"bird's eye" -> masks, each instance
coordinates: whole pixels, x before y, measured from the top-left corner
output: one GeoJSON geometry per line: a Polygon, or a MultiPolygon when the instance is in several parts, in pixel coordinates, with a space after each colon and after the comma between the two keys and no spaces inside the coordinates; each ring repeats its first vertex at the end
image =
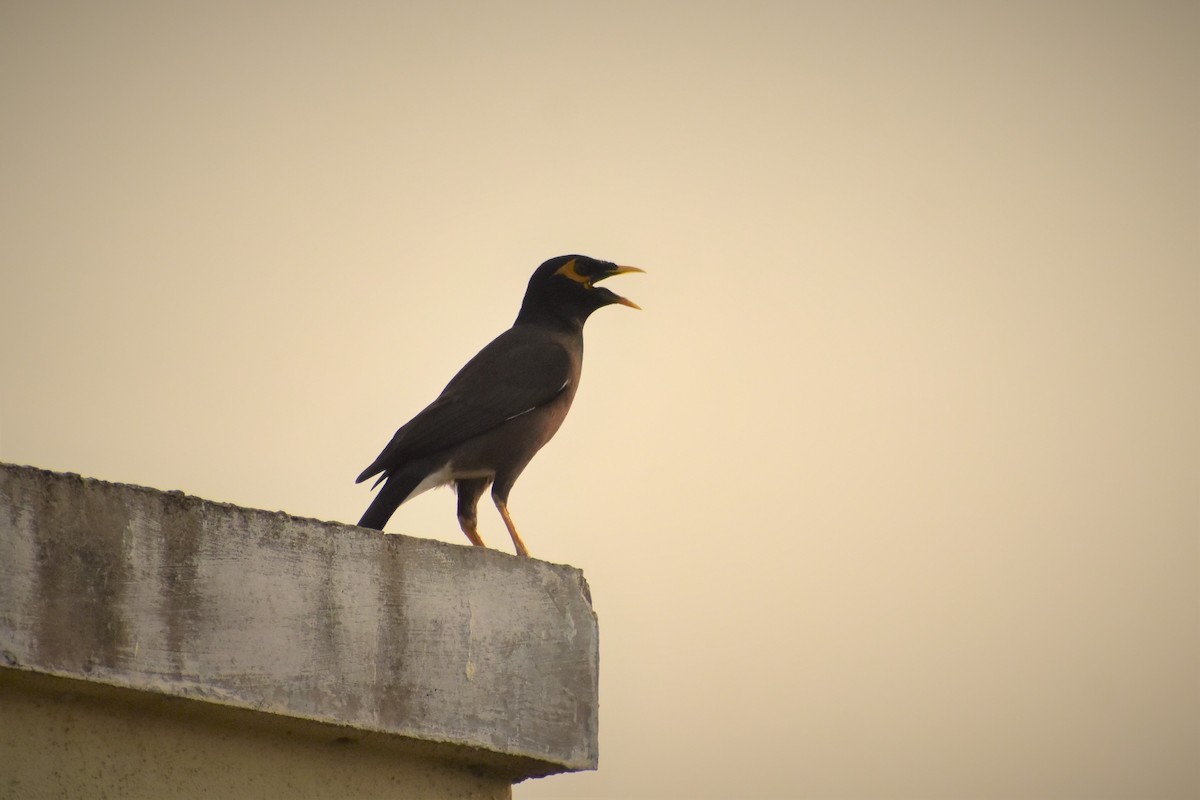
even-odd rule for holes
{"type": "Polygon", "coordinates": [[[583,285],[588,288],[592,288],[592,279],[591,275],[593,271],[591,265],[585,264],[581,265],[578,260],[573,258],[568,261],[557,270],[556,274],[561,275],[583,285]]]}

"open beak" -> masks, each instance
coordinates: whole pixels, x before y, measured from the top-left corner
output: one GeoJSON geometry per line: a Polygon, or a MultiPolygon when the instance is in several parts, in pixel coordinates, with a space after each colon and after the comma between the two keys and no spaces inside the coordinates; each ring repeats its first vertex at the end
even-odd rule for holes
{"type": "MultiPolygon", "coordinates": [[[[611,271],[594,280],[602,280],[615,275],[631,273],[645,273],[645,270],[631,266],[618,266],[611,271]]],[[[641,307],[632,301],[626,298],[618,296],[616,303],[641,311],[641,307]]]]}

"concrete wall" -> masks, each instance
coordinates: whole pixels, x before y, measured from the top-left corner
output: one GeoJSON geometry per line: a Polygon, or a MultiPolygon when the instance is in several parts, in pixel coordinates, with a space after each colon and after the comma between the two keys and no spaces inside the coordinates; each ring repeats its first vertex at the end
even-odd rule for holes
{"type": "Polygon", "coordinates": [[[0,671],[0,799],[37,800],[44,798],[144,798],[148,800],[235,798],[275,799],[440,800],[447,798],[505,800],[511,797],[511,781],[503,775],[472,768],[468,760],[457,762],[429,757],[393,737],[202,702],[183,701],[155,693],[116,689],[99,684],[10,669],[0,671]]]}
{"type": "Polygon", "coordinates": [[[119,796],[139,796],[164,785],[195,786],[197,795],[220,796],[324,796],[500,797],[523,778],[596,767],[598,627],[579,571],[503,553],[398,536],[205,501],[198,498],[0,464],[0,794],[41,797],[31,787],[78,797],[69,787],[107,787],[119,796]]]}

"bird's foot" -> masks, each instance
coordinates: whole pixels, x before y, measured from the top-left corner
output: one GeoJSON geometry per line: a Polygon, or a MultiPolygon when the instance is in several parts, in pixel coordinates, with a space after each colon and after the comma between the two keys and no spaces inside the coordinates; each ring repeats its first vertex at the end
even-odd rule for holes
{"type": "Polygon", "coordinates": [[[459,520],[461,529],[474,546],[482,547],[486,547],[477,529],[477,525],[476,520],[468,518],[460,517],[459,520]]]}
{"type": "Polygon", "coordinates": [[[513,541],[517,554],[523,557],[530,557],[530,553],[519,534],[504,502],[497,500],[496,505],[503,519],[513,541]]]}

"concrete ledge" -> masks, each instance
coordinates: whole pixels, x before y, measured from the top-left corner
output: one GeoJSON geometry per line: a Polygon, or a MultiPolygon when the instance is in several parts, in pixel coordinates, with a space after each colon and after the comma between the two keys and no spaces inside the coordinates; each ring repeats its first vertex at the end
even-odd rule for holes
{"type": "Polygon", "coordinates": [[[131,690],[17,669],[0,670],[0,798],[144,798],[148,800],[225,798],[311,800],[396,800],[512,800],[511,781],[466,759],[446,759],[413,748],[407,739],[155,693],[131,690]]]}
{"type": "Polygon", "coordinates": [[[578,570],[488,550],[456,546],[205,501],[191,496],[0,464],[0,687],[21,685],[18,671],[312,723],[338,741],[391,741],[420,755],[457,762],[512,780],[596,767],[598,639],[586,583],[578,570]]]}

